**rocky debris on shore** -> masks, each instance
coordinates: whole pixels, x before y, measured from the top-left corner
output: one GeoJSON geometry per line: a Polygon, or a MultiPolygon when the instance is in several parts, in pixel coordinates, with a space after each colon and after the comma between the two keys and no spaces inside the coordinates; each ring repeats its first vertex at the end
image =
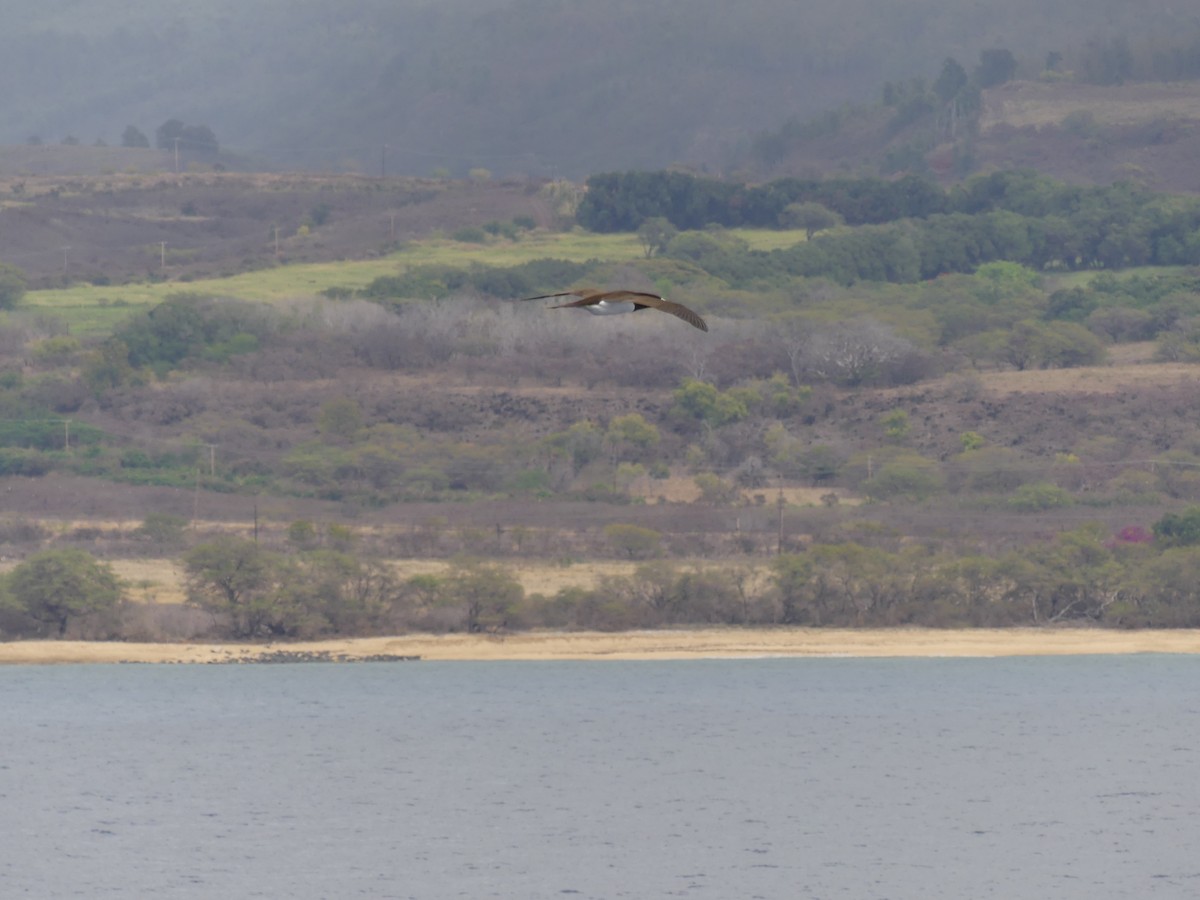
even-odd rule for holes
{"type": "Polygon", "coordinates": [[[210,664],[264,664],[287,663],[343,663],[419,661],[421,656],[384,654],[377,654],[360,656],[321,650],[307,651],[276,650],[272,652],[210,660],[210,664]]]}
{"type": "MultiPolygon", "coordinates": [[[[370,655],[356,655],[326,651],[303,651],[277,650],[264,653],[245,652],[240,655],[221,655],[198,662],[208,665],[267,664],[320,663],[355,663],[420,661],[421,657],[417,655],[374,654],[370,655]]],[[[146,664],[145,660],[120,660],[125,664],[146,664]]],[[[167,662],[179,664],[189,664],[184,660],[168,660],[167,662]]]]}

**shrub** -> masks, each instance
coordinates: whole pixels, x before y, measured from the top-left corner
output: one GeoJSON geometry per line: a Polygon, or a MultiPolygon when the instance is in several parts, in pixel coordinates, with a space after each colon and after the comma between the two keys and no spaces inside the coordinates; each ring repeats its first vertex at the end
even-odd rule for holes
{"type": "Polygon", "coordinates": [[[0,263],[0,309],[12,309],[22,300],[27,288],[27,283],[25,273],[14,265],[0,263]]]}
{"type": "Polygon", "coordinates": [[[604,533],[607,540],[617,552],[631,559],[645,559],[657,556],[660,551],[661,535],[657,530],[630,524],[614,523],[605,527],[604,533]]]}
{"type": "Polygon", "coordinates": [[[1167,513],[1152,525],[1152,530],[1156,539],[1169,546],[1186,546],[1200,543],[1200,506],[1190,506],[1181,513],[1167,513]]]}
{"type": "Polygon", "coordinates": [[[699,502],[715,505],[727,505],[733,503],[740,497],[741,493],[738,486],[727,481],[712,473],[702,473],[694,477],[694,481],[700,492],[699,502]]]}
{"type": "Polygon", "coordinates": [[[903,454],[881,466],[863,486],[872,498],[883,499],[905,498],[920,501],[944,490],[943,478],[935,462],[914,454],[903,454]]]}
{"type": "Polygon", "coordinates": [[[150,513],[145,518],[136,533],[143,538],[162,548],[177,547],[184,543],[187,520],[179,516],[163,513],[150,513]]]}
{"type": "Polygon", "coordinates": [[[470,243],[486,243],[487,239],[487,234],[482,227],[475,226],[464,226],[451,233],[451,238],[456,241],[470,243]]]}
{"type": "Polygon", "coordinates": [[[309,549],[317,544],[317,530],[315,524],[308,520],[295,520],[287,528],[286,536],[289,543],[301,549],[309,549]]]}
{"type": "Polygon", "coordinates": [[[1023,484],[1014,491],[1008,502],[1010,507],[1020,512],[1036,512],[1073,505],[1073,497],[1068,491],[1056,485],[1045,482],[1038,482],[1029,484],[1023,484]]]}

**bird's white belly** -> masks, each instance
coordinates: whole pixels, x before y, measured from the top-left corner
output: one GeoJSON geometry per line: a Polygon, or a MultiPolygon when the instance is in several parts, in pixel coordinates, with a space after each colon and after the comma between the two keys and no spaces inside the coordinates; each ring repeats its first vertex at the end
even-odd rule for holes
{"type": "Polygon", "coordinates": [[[612,315],[633,312],[636,308],[634,302],[630,301],[612,301],[602,300],[594,304],[589,305],[585,307],[588,311],[594,315],[612,315]]]}

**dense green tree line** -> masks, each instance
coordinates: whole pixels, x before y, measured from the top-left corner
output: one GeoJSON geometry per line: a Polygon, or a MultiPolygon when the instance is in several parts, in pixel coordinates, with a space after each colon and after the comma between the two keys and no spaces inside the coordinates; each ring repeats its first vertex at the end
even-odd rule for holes
{"type": "Polygon", "coordinates": [[[237,301],[222,301],[209,296],[190,293],[169,295],[163,302],[119,327],[114,334],[114,340],[125,347],[127,363],[134,368],[148,367],[161,373],[177,366],[185,359],[204,356],[219,360],[238,353],[254,350],[269,326],[270,318],[253,305],[237,301]]]}
{"type": "Polygon", "coordinates": [[[664,255],[690,259],[731,285],[742,287],[793,277],[825,277],[844,284],[860,281],[914,282],[953,272],[970,272],[982,264],[998,260],[1013,261],[1037,270],[1049,268],[1081,269],[1200,263],[1200,202],[1158,195],[1122,183],[1105,188],[1072,187],[1029,172],[1009,172],[978,178],[946,191],[912,175],[893,182],[871,179],[800,182],[791,178],[755,188],[669,172],[598,176],[579,211],[580,223],[598,230],[614,230],[615,223],[634,226],[651,215],[685,228],[750,225],[773,227],[790,221],[799,207],[822,207],[857,228],[826,231],[787,250],[756,251],[685,232],[665,244],[664,255]]]}
{"type": "Polygon", "coordinates": [[[713,224],[728,227],[780,227],[785,208],[792,203],[815,202],[840,215],[848,225],[874,224],[912,217],[923,217],[946,209],[946,196],[936,184],[914,175],[893,181],[875,178],[802,179],[794,178],[781,179],[757,186],[700,177],[677,171],[604,173],[588,177],[586,195],[576,214],[581,226],[596,232],[636,231],[648,218],[665,218],[678,229],[700,229],[713,224]]]}
{"type": "MultiPolygon", "coordinates": [[[[236,635],[353,632],[400,620],[450,631],[548,626],[611,629],[689,624],[723,624],[995,626],[1087,622],[1116,626],[1194,627],[1200,624],[1200,551],[1196,530],[1200,509],[1193,508],[1155,523],[1156,541],[1139,528],[1112,537],[1096,525],[1086,525],[1037,545],[1001,555],[954,554],[917,546],[891,550],[856,542],[819,543],[802,552],[779,555],[769,564],[769,579],[756,578],[744,567],[681,566],[663,561],[647,562],[628,577],[606,577],[594,588],[565,588],[550,596],[527,593],[503,566],[462,563],[441,576],[419,576],[403,582],[350,554],[325,552],[289,558],[263,551],[247,541],[224,540],[199,546],[186,557],[193,602],[220,615],[236,635]]],[[[608,531],[615,552],[637,558],[657,555],[657,532],[631,526],[612,526],[608,531]]]]}
{"type": "MultiPolygon", "coordinates": [[[[208,634],[243,639],[375,634],[405,631],[472,631],[550,627],[612,630],[702,624],[796,625],[818,627],[923,625],[932,627],[1003,626],[1091,623],[1113,627],[1200,627],[1200,508],[1193,507],[1155,522],[1152,534],[1136,527],[1111,536],[1099,525],[1084,525],[1037,544],[1001,554],[960,553],[916,544],[895,548],[856,541],[822,542],[775,557],[765,566],[680,564],[660,559],[659,533],[643,527],[615,524],[604,530],[614,554],[645,561],[628,576],[605,576],[593,587],[568,587],[551,594],[528,593],[508,567],[468,560],[453,562],[444,573],[401,578],[381,559],[355,552],[349,537],[337,546],[316,546],[299,521],[291,526],[287,550],[268,549],[251,540],[226,535],[197,544],[182,556],[189,605],[208,614],[208,634]]],[[[126,620],[143,623],[109,565],[78,549],[41,551],[20,564],[0,581],[0,636],[90,634],[117,638],[128,633],[126,620]]]]}

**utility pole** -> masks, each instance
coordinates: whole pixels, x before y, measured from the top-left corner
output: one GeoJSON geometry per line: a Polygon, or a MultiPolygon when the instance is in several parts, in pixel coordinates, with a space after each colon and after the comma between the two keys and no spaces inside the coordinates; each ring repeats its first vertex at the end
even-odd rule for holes
{"type": "Polygon", "coordinates": [[[200,469],[198,465],[195,471],[195,479],[193,505],[193,510],[192,523],[194,528],[198,517],[198,508],[200,484],[200,469]]]}
{"type": "Polygon", "coordinates": [[[783,517],[785,503],[785,499],[783,489],[783,477],[780,473],[779,480],[779,489],[777,501],[777,556],[782,555],[783,549],[783,538],[784,534],[783,517]]]}
{"type": "Polygon", "coordinates": [[[180,169],[179,144],[180,139],[178,136],[174,138],[174,167],[175,173],[179,173],[180,169]]]}
{"type": "Polygon", "coordinates": [[[215,477],[215,452],[216,446],[209,443],[208,447],[209,451],[210,477],[215,477]]]}
{"type": "Polygon", "coordinates": [[[160,268],[165,270],[165,251],[166,241],[160,241],[160,268]]]}
{"type": "Polygon", "coordinates": [[[64,449],[68,452],[70,449],[70,437],[69,432],[70,420],[63,420],[64,428],[64,449]]]}

